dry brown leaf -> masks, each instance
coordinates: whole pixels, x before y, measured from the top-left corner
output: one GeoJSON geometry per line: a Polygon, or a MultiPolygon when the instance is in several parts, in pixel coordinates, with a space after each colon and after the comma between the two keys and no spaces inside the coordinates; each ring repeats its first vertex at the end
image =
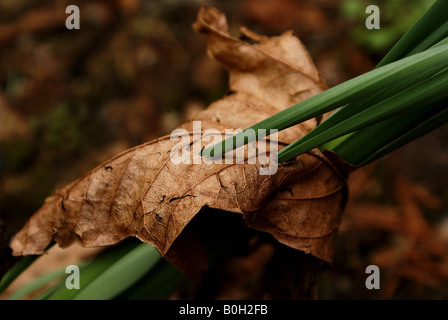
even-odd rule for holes
{"type": "MultiPolygon", "coordinates": [[[[317,150],[302,155],[293,161],[280,165],[275,175],[260,175],[260,164],[173,164],[170,160],[170,150],[178,143],[166,136],[126,151],[101,165],[80,179],[56,192],[29,220],[11,242],[14,255],[42,254],[52,239],[64,248],[76,242],[85,247],[109,246],[131,236],[153,245],[178,265],[186,258],[185,251],[198,246],[194,236],[180,233],[202,208],[208,207],[242,214],[248,226],[271,234],[281,243],[311,254],[325,261],[332,262],[334,241],[345,202],[346,188],[345,179],[328,159],[317,150]],[[179,236],[176,246],[172,245],[179,236]]],[[[326,87],[303,44],[290,31],[276,37],[264,37],[242,28],[243,36],[256,43],[250,44],[234,38],[227,33],[227,24],[224,14],[214,8],[202,7],[193,28],[207,35],[209,54],[225,66],[229,73],[230,94],[212,104],[190,121],[182,124],[179,128],[187,129],[193,137],[193,120],[201,121],[202,131],[211,128],[221,130],[248,127],[292,105],[323,91],[326,87]]],[[[279,148],[294,141],[316,126],[318,120],[313,119],[278,133],[279,148]]]]}

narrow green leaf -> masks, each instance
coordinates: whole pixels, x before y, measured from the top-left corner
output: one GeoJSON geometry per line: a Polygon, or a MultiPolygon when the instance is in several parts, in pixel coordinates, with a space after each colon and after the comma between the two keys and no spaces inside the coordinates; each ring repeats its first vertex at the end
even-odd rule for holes
{"type": "Polygon", "coordinates": [[[0,294],[4,292],[13,281],[25,270],[40,256],[36,255],[29,255],[31,256],[26,256],[24,257],[11,268],[2,278],[0,282],[0,294]]]}
{"type": "Polygon", "coordinates": [[[258,129],[275,129],[279,131],[344,105],[356,99],[360,99],[410,77],[416,74],[424,72],[429,68],[437,68],[442,69],[448,66],[448,44],[444,44],[427,50],[423,52],[400,60],[371,71],[327,90],[268,118],[260,122],[232,137],[204,150],[202,154],[206,156],[220,157],[225,153],[241,146],[244,144],[243,137],[249,129],[254,129],[257,137],[263,137],[258,134],[258,129]],[[221,153],[210,155],[211,150],[221,150],[221,153]]]}
{"type": "Polygon", "coordinates": [[[448,70],[436,75],[429,79],[410,88],[400,92],[393,96],[353,116],[346,119],[322,133],[302,143],[301,138],[278,152],[278,161],[282,162],[290,160],[303,153],[317,146],[346,134],[401,113],[409,112],[448,97],[448,92],[447,88],[448,80],[448,70]]]}
{"type": "Polygon", "coordinates": [[[376,160],[405,145],[409,143],[443,125],[448,122],[448,109],[446,109],[431,118],[425,121],[390,144],[386,146],[360,163],[360,166],[363,166],[376,160]]]}
{"type": "Polygon", "coordinates": [[[412,55],[423,51],[438,43],[438,42],[442,40],[448,36],[448,21],[447,21],[429,35],[424,38],[422,42],[421,42],[411,50],[408,54],[408,55],[412,55]]]}
{"type": "Polygon", "coordinates": [[[62,282],[60,282],[56,284],[47,289],[32,299],[34,300],[47,300],[50,295],[52,294],[62,286],[62,282]]]}
{"type": "Polygon", "coordinates": [[[448,20],[448,1],[444,0],[437,0],[428,11],[424,14],[422,18],[414,24],[381,61],[377,67],[381,67],[408,56],[409,53],[422,42],[422,39],[424,39],[435,31],[448,20]]]}
{"type": "Polygon", "coordinates": [[[141,243],[138,241],[125,241],[115,246],[107,249],[96,257],[92,262],[81,269],[80,284],[80,290],[72,289],[70,290],[66,288],[64,280],[62,281],[61,286],[48,297],[49,300],[71,300],[90,284],[93,281],[113,264],[135,248],[141,243]]]}
{"type": "Polygon", "coordinates": [[[88,300],[92,299],[97,300],[104,300],[111,299],[123,292],[144,276],[160,259],[161,257],[157,250],[152,246],[143,242],[134,249],[117,261],[101,274],[84,289],[73,299],[78,300],[88,300]]]}
{"type": "Polygon", "coordinates": [[[446,37],[431,47],[432,48],[438,47],[443,45],[448,44],[448,37],[446,37]]]}
{"type": "Polygon", "coordinates": [[[54,280],[63,277],[65,274],[65,268],[61,268],[63,269],[56,270],[43,275],[39,277],[33,281],[25,285],[21,288],[13,293],[8,299],[11,300],[17,300],[22,299],[39,290],[47,285],[54,280]]]}
{"type": "Polygon", "coordinates": [[[444,100],[441,102],[429,105],[428,107],[419,109],[414,112],[409,112],[403,115],[396,116],[353,133],[342,142],[335,147],[331,149],[340,157],[351,164],[358,165],[382,148],[428,119],[440,112],[448,105],[448,101],[444,100]]]}
{"type": "Polygon", "coordinates": [[[118,299],[135,300],[139,300],[143,299],[148,300],[155,300],[166,299],[182,284],[187,282],[188,278],[184,275],[176,268],[163,259],[162,258],[151,271],[146,274],[143,278],[116,298],[118,299]]]}
{"type": "MultiPolygon", "coordinates": [[[[322,132],[336,123],[343,120],[347,117],[352,115],[374,102],[378,102],[385,99],[390,95],[406,88],[433,74],[438,71],[438,68],[429,68],[422,73],[408,78],[400,82],[396,83],[385,89],[364,99],[355,100],[347,106],[342,107],[337,110],[327,119],[316,128],[307,134],[304,138],[309,139],[321,132],[322,132]]],[[[349,134],[344,137],[340,137],[334,140],[330,141],[319,147],[322,150],[326,149],[329,150],[333,150],[347,138],[352,134],[349,134]]],[[[435,47],[440,46],[448,43],[448,36],[432,46],[435,47]]]]}
{"type": "MultiPolygon", "coordinates": [[[[343,121],[368,108],[400,92],[429,78],[441,70],[438,68],[430,67],[421,72],[414,74],[403,80],[392,84],[388,87],[373,93],[369,96],[358,99],[343,107],[334,112],[331,116],[299,140],[303,143],[310,140],[337,125],[343,121]]],[[[344,139],[340,139],[337,143],[341,143],[344,139]]],[[[335,142],[334,148],[337,144],[335,142]]]]}

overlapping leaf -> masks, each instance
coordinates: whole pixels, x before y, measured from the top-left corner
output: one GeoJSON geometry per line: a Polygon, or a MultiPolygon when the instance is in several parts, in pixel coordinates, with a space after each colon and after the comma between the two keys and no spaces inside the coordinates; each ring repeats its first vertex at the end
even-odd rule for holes
{"type": "MultiPolygon", "coordinates": [[[[203,207],[241,213],[248,226],[270,233],[280,242],[313,255],[325,261],[332,262],[334,238],[339,226],[346,195],[345,179],[328,159],[317,150],[313,150],[289,162],[280,164],[275,175],[260,175],[261,163],[221,164],[176,164],[171,161],[173,147],[179,143],[166,136],[128,150],[96,168],[83,177],[56,192],[29,220],[13,239],[11,246],[15,255],[41,254],[52,240],[64,248],[75,242],[87,247],[112,245],[132,235],[156,247],[158,251],[184,269],[188,269],[187,252],[193,248],[197,256],[200,252],[197,241],[181,232],[203,207]],[[184,241],[173,246],[177,238],[184,241]]],[[[256,44],[250,44],[232,37],[227,32],[227,23],[224,15],[216,9],[203,7],[193,28],[207,35],[209,54],[222,63],[229,73],[230,93],[222,99],[215,102],[189,122],[184,123],[178,127],[189,131],[188,144],[193,145],[199,132],[193,132],[194,121],[201,121],[201,130],[214,129],[224,133],[226,129],[244,129],[288,107],[325,90],[326,86],[301,42],[290,31],[276,37],[263,37],[242,27],[242,34],[256,44]]],[[[282,147],[298,139],[315,127],[318,120],[312,119],[278,133],[278,145],[282,147]]]]}

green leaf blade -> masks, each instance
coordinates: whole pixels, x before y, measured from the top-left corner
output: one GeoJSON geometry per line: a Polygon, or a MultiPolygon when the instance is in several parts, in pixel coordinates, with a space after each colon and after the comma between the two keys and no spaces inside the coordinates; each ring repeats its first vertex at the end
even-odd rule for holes
{"type": "Polygon", "coordinates": [[[445,71],[427,80],[397,94],[355,115],[344,120],[312,138],[304,140],[300,139],[281,150],[278,154],[278,161],[281,162],[287,161],[315,147],[351,132],[381,121],[387,119],[400,113],[409,112],[448,97],[448,92],[447,88],[448,80],[448,72],[445,71]]]}
{"type": "Polygon", "coordinates": [[[437,68],[440,70],[448,66],[448,44],[444,44],[427,50],[423,52],[390,64],[372,71],[340,84],[272,116],[256,124],[232,137],[204,150],[203,155],[209,155],[211,150],[221,150],[220,154],[214,154],[214,157],[220,157],[227,152],[243,145],[241,137],[250,129],[255,130],[257,137],[263,137],[258,135],[258,129],[265,129],[269,130],[274,129],[280,131],[287,128],[347,104],[354,100],[362,98],[386,87],[410,77],[414,74],[424,72],[429,68],[437,68]],[[241,144],[237,144],[238,140],[241,144]]]}

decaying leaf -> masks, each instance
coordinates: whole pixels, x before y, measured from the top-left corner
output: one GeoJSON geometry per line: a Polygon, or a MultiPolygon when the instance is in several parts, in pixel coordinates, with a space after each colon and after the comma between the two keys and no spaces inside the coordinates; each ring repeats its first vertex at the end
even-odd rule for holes
{"type": "MultiPolygon", "coordinates": [[[[272,234],[280,243],[311,254],[325,261],[332,262],[334,239],[339,226],[346,195],[345,178],[327,158],[317,150],[313,150],[287,163],[280,164],[275,175],[260,175],[261,163],[224,164],[176,164],[171,161],[173,147],[179,143],[166,136],[125,151],[49,197],[12,240],[11,245],[14,255],[41,254],[52,240],[64,248],[76,242],[85,247],[105,246],[112,245],[132,235],[153,245],[164,255],[177,262],[185,257],[185,248],[198,246],[194,236],[180,233],[203,207],[240,213],[248,226],[272,234]]],[[[288,107],[323,91],[326,87],[303,44],[290,31],[276,37],[265,37],[242,28],[243,37],[251,40],[252,44],[231,37],[227,32],[227,24],[224,14],[214,8],[202,7],[193,28],[207,35],[209,55],[221,63],[229,71],[229,94],[196,115],[194,119],[178,127],[189,131],[188,144],[193,145],[199,132],[193,132],[195,121],[201,121],[201,133],[210,128],[223,132],[227,129],[246,128],[288,107]]],[[[316,118],[278,133],[278,143],[280,148],[298,139],[317,125],[316,118]]]]}

